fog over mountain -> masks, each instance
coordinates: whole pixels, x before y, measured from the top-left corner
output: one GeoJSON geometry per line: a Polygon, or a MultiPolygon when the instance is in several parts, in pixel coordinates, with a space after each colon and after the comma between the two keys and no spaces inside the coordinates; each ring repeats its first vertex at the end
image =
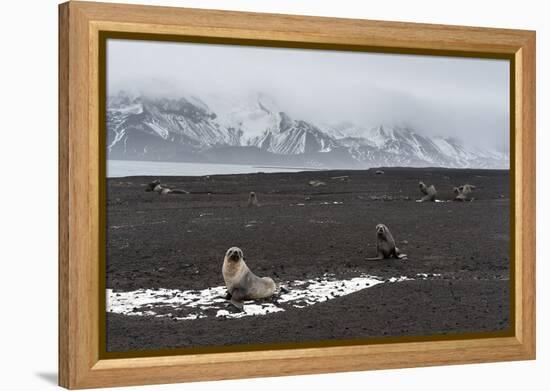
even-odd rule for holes
{"type": "Polygon", "coordinates": [[[467,167],[508,167],[509,128],[509,65],[508,61],[438,57],[196,44],[109,40],[107,54],[109,159],[239,162],[238,156],[252,164],[304,164],[322,167],[367,167],[381,165],[395,165],[467,167]]]}

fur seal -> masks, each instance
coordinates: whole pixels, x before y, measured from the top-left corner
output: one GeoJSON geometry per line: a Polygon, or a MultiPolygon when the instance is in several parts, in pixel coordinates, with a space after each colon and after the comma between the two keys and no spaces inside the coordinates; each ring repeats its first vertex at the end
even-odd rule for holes
{"type": "Polygon", "coordinates": [[[427,202],[425,201],[435,202],[436,198],[437,192],[434,186],[435,185],[430,185],[429,187],[424,184],[424,182],[419,182],[419,186],[420,190],[424,195],[419,201],[420,202],[427,202]]]}
{"type": "Polygon", "coordinates": [[[244,300],[263,299],[273,296],[277,292],[277,287],[273,279],[266,277],[259,277],[250,271],[244,260],[243,253],[241,249],[237,247],[231,247],[226,252],[222,268],[222,273],[227,289],[227,294],[226,299],[230,300],[233,305],[242,311],[244,300]]]}
{"type": "Polygon", "coordinates": [[[146,192],[150,192],[154,191],[155,187],[160,185],[160,180],[156,180],[148,184],[145,189],[146,192]]]}
{"type": "Polygon", "coordinates": [[[257,196],[255,192],[250,192],[248,200],[248,207],[258,207],[259,205],[257,196]]]}
{"type": "Polygon", "coordinates": [[[171,194],[190,194],[187,191],[179,189],[171,189],[167,187],[163,187],[161,184],[160,180],[156,180],[148,184],[145,190],[145,191],[150,192],[155,192],[162,195],[171,194]]]}
{"type": "Polygon", "coordinates": [[[454,200],[457,201],[466,201],[467,198],[466,195],[463,194],[458,187],[454,187],[453,190],[454,194],[455,192],[455,196],[454,200]]]}
{"type": "Polygon", "coordinates": [[[469,196],[476,187],[477,186],[466,184],[461,186],[453,188],[454,193],[456,194],[455,201],[464,201],[473,200],[473,198],[471,199],[470,200],[469,196]]]}
{"type": "Polygon", "coordinates": [[[476,186],[468,184],[464,184],[464,185],[458,187],[459,190],[463,193],[467,195],[468,194],[472,193],[476,186]]]}
{"type": "Polygon", "coordinates": [[[377,242],[377,257],[367,258],[368,261],[375,260],[380,260],[389,258],[394,257],[400,259],[407,259],[407,255],[400,252],[398,248],[396,247],[394,238],[387,226],[383,224],[379,224],[376,226],[377,242]]]}

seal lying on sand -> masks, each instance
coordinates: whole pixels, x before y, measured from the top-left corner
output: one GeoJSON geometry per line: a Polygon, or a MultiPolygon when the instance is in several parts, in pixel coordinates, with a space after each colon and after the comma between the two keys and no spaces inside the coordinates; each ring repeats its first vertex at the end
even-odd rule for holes
{"type": "Polygon", "coordinates": [[[435,188],[434,185],[430,185],[429,187],[424,184],[424,182],[419,182],[419,186],[420,190],[424,195],[418,202],[424,202],[428,201],[435,202],[437,193],[435,188]]]}
{"type": "Polygon", "coordinates": [[[161,186],[161,182],[158,179],[148,184],[145,190],[145,191],[150,192],[156,192],[162,195],[169,194],[190,194],[187,191],[179,189],[172,189],[165,187],[161,186]]]}
{"type": "Polygon", "coordinates": [[[222,270],[223,277],[227,288],[227,299],[236,307],[241,310],[243,309],[243,300],[264,299],[272,296],[277,292],[277,287],[273,279],[266,277],[259,277],[250,271],[244,260],[243,253],[241,249],[237,247],[230,247],[225,254],[222,270]]]}
{"type": "Polygon", "coordinates": [[[396,247],[394,238],[387,226],[383,224],[379,224],[376,226],[377,242],[377,257],[371,258],[367,258],[368,261],[375,260],[380,260],[389,258],[394,257],[400,259],[407,259],[407,255],[400,253],[399,249],[396,247]]]}

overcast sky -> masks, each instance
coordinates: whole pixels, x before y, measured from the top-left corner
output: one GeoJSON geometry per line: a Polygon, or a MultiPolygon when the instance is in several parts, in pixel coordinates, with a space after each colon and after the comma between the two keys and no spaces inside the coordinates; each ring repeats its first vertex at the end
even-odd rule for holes
{"type": "Polygon", "coordinates": [[[420,134],[458,137],[465,142],[504,151],[509,149],[509,61],[501,60],[312,50],[181,43],[153,42],[109,39],[107,47],[107,69],[108,93],[112,94],[123,88],[136,92],[172,96],[193,94],[207,102],[210,95],[233,97],[258,92],[272,96],[280,109],[289,113],[294,117],[318,123],[337,123],[345,121],[368,127],[384,124],[408,125],[414,127],[420,134]]]}

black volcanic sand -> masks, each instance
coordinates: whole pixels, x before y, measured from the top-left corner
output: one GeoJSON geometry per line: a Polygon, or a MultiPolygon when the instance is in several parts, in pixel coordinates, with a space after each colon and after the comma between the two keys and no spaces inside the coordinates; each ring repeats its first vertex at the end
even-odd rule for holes
{"type": "Polygon", "coordinates": [[[385,278],[407,276],[417,280],[380,285],[305,308],[238,319],[212,318],[188,320],[107,314],[107,352],[119,352],[153,349],[295,342],[481,332],[504,330],[510,328],[509,275],[509,226],[510,222],[509,171],[494,170],[399,169],[384,169],[384,175],[376,175],[375,170],[226,175],[198,177],[159,177],[165,186],[191,191],[186,195],[161,195],[144,191],[146,184],[157,177],[112,178],[108,180],[107,223],[107,288],[124,291],[146,288],[202,289],[223,284],[221,269],[224,252],[231,246],[242,247],[249,267],[257,274],[271,276],[277,281],[316,278],[328,272],[339,278],[352,278],[364,273],[385,278]],[[364,261],[375,254],[375,225],[383,222],[390,228],[401,251],[409,255],[409,260],[364,261]],[[418,203],[418,180],[435,185],[440,199],[453,199],[452,187],[466,183],[476,185],[474,202],[418,203]],[[247,208],[249,191],[257,192],[260,208],[247,208]],[[442,276],[423,280],[415,276],[420,273],[436,273],[442,276]],[[322,180],[326,186],[313,187],[307,184],[311,180],[322,180]]]}

